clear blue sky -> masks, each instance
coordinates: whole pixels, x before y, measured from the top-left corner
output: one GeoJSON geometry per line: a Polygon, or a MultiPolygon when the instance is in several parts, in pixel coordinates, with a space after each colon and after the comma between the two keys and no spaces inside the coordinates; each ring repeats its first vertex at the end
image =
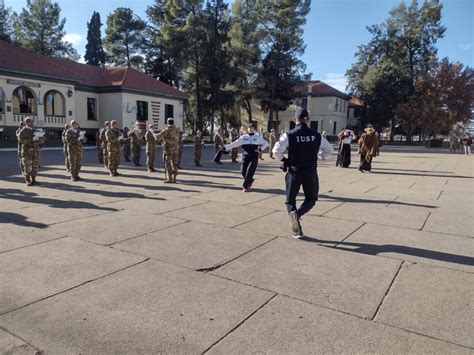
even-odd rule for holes
{"type": "MultiPolygon", "coordinates": [[[[399,0],[312,0],[311,12],[308,17],[304,35],[306,46],[306,51],[302,59],[307,65],[307,71],[312,73],[313,79],[322,80],[344,91],[345,85],[344,73],[354,61],[354,54],[359,44],[366,43],[370,38],[365,26],[380,23],[387,18],[389,10],[399,3],[399,0]]],[[[451,61],[458,61],[474,68],[474,0],[443,0],[442,22],[447,28],[444,38],[438,41],[439,57],[449,57],[451,61]]],[[[145,19],[145,10],[154,0],[58,0],[62,10],[62,16],[67,18],[65,27],[67,38],[82,55],[85,51],[86,24],[94,10],[99,12],[103,23],[106,22],[107,15],[117,7],[131,7],[137,15],[145,19]]],[[[26,0],[5,0],[5,5],[18,12],[26,5],[26,0]]]]}

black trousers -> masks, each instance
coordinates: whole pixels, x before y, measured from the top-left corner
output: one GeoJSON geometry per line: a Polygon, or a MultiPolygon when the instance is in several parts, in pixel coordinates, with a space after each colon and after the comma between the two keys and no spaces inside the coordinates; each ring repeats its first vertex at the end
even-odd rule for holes
{"type": "Polygon", "coordinates": [[[340,154],[340,166],[346,168],[350,166],[351,160],[351,148],[350,144],[343,144],[340,154]]]}
{"type": "Polygon", "coordinates": [[[217,163],[220,162],[221,157],[223,153],[223,151],[219,148],[216,147],[216,153],[213,160],[217,163]]]}
{"type": "Polygon", "coordinates": [[[253,156],[249,156],[251,157],[245,155],[242,160],[241,173],[244,179],[243,187],[248,188],[250,184],[254,181],[253,177],[257,168],[258,162],[258,155],[253,156]]]}
{"type": "Polygon", "coordinates": [[[316,171],[316,167],[308,168],[299,168],[290,166],[285,178],[286,186],[286,204],[288,212],[296,211],[298,218],[302,216],[313,208],[318,198],[319,186],[318,176],[316,171]],[[299,208],[296,207],[296,198],[299,192],[301,186],[303,188],[305,199],[299,208]]]}

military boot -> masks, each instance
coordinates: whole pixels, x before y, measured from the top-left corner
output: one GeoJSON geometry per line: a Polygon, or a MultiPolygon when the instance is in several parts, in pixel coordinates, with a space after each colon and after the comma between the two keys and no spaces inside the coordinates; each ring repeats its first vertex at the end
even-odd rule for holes
{"type": "Polygon", "coordinates": [[[30,176],[26,175],[28,176],[25,176],[25,181],[27,186],[32,186],[32,182],[31,181],[30,176]]]}
{"type": "Polygon", "coordinates": [[[39,185],[41,184],[37,181],[36,180],[36,176],[33,177],[32,175],[31,180],[31,184],[34,185],[39,185]]]}

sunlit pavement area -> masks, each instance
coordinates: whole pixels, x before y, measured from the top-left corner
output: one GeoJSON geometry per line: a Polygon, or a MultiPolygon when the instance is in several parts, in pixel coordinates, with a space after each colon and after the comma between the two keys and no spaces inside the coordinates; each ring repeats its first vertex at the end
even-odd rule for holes
{"type": "Polygon", "coordinates": [[[81,182],[72,183],[64,169],[62,151],[43,151],[39,178],[42,186],[26,187],[20,174],[15,152],[0,152],[0,353],[34,354],[40,351],[50,354],[216,353],[220,354],[241,353],[418,353],[474,353],[474,156],[451,155],[442,150],[383,149],[374,161],[372,174],[359,173],[356,154],[349,169],[335,167],[335,156],[319,163],[320,197],[316,207],[301,220],[306,238],[293,240],[284,203],[284,174],[278,168],[278,163],[266,154],[259,164],[253,189],[247,193],[241,192],[240,164],[232,164],[226,155],[222,167],[211,162],[213,147],[204,149],[203,168],[194,168],[192,147],[186,147],[183,168],[176,184],[164,184],[160,149],[155,174],[122,162],[121,177],[110,177],[97,163],[95,150],[86,150],[81,182]]]}

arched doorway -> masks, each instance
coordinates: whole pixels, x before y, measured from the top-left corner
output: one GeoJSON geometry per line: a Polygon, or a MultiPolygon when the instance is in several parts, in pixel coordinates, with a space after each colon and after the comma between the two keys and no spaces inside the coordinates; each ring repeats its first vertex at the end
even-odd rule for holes
{"type": "Polygon", "coordinates": [[[20,123],[25,116],[33,116],[33,117],[37,115],[37,100],[36,95],[33,90],[26,86],[20,86],[15,89],[13,93],[12,101],[14,120],[14,122],[20,123]]]}
{"type": "Polygon", "coordinates": [[[44,100],[44,108],[45,124],[64,124],[66,108],[65,107],[65,100],[63,95],[59,91],[51,90],[45,93],[44,100]]]}

